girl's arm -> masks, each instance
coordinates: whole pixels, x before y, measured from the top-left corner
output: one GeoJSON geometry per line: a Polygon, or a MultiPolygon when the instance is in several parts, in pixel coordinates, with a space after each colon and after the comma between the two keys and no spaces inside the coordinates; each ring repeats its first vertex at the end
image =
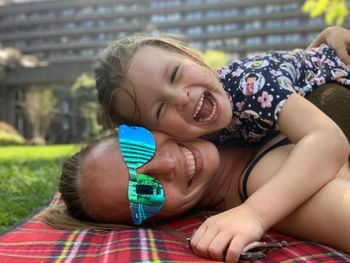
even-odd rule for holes
{"type": "Polygon", "coordinates": [[[308,49],[320,46],[322,44],[326,44],[328,45],[335,50],[338,56],[346,65],[350,65],[350,58],[349,54],[350,48],[350,30],[337,26],[330,26],[332,27],[328,27],[321,32],[317,37],[317,38],[313,40],[307,48],[308,49]]]}
{"type": "Polygon", "coordinates": [[[253,210],[263,227],[267,229],[284,217],[306,200],[334,177],[342,165],[346,162],[349,155],[349,144],[346,138],[338,126],[327,116],[311,103],[306,100],[297,94],[292,94],[287,100],[280,113],[278,123],[280,130],[290,141],[296,145],[285,163],[269,181],[246,200],[245,205],[253,210]]]}
{"type": "Polygon", "coordinates": [[[349,156],[349,143],[337,125],[316,107],[298,94],[291,94],[281,110],[278,122],[279,128],[296,146],[284,164],[271,179],[249,197],[242,205],[211,217],[204,222],[193,237],[191,244],[196,254],[201,256],[218,260],[226,259],[227,261],[234,262],[238,260],[240,253],[245,246],[253,241],[259,240],[265,231],[294,210],[333,178],[349,156]],[[226,257],[223,252],[227,249],[226,257]]]}

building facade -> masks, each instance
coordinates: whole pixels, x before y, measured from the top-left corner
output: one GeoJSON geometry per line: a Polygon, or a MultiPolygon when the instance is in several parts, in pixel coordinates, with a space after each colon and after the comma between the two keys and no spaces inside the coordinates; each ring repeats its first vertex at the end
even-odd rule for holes
{"type": "MultiPolygon", "coordinates": [[[[144,32],[154,35],[166,34],[180,38],[194,48],[201,50],[213,49],[225,51],[231,59],[273,49],[284,49],[305,48],[325,26],[322,17],[311,19],[300,10],[304,0],[133,0],[53,0],[19,4],[6,4],[0,7],[0,41],[4,47],[14,47],[20,49],[23,54],[31,54],[48,63],[46,67],[13,70],[0,88],[0,101],[14,101],[6,106],[7,112],[1,111],[0,119],[8,121],[28,137],[20,116],[25,120],[25,110],[20,111],[17,100],[22,97],[15,93],[25,93],[27,86],[33,84],[55,88],[61,99],[61,106],[56,110],[60,116],[57,126],[62,128],[62,133],[67,133],[66,137],[53,140],[57,142],[68,142],[78,140],[81,127],[74,127],[75,116],[69,93],[72,82],[83,72],[91,72],[91,66],[94,59],[106,46],[109,42],[135,33],[144,32]],[[76,134],[71,133],[75,130],[76,134]]],[[[3,108],[6,103],[1,103],[3,108]]]]}

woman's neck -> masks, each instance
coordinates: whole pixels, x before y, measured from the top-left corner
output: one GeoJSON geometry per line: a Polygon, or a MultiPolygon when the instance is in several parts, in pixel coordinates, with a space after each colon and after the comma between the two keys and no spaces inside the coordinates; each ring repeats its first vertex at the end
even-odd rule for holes
{"type": "Polygon", "coordinates": [[[251,157],[254,151],[254,147],[248,147],[222,146],[218,146],[220,157],[220,165],[216,175],[211,183],[211,187],[208,189],[207,193],[201,203],[206,207],[218,210],[222,210],[231,208],[241,204],[238,189],[239,179],[243,171],[251,157]]]}

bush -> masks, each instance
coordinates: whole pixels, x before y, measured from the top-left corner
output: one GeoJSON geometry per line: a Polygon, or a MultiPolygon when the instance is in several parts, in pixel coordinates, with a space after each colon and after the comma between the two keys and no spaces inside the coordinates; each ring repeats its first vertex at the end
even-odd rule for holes
{"type": "Polygon", "coordinates": [[[25,143],[26,142],[24,138],[19,134],[18,133],[14,127],[5,122],[0,122],[0,144],[1,146],[10,145],[20,145],[25,143]]]}
{"type": "Polygon", "coordinates": [[[30,139],[27,143],[27,144],[32,145],[45,145],[46,143],[45,139],[41,137],[37,137],[30,139]]]}

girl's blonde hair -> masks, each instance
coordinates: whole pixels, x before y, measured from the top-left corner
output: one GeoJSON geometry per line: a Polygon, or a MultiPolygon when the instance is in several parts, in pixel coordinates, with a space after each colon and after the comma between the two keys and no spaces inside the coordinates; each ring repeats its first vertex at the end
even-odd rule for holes
{"type": "Polygon", "coordinates": [[[197,63],[207,68],[215,74],[215,72],[200,59],[200,55],[186,47],[178,41],[169,38],[140,36],[131,36],[111,43],[103,53],[98,58],[94,69],[99,102],[102,107],[102,123],[105,128],[113,128],[120,124],[136,125],[138,124],[124,119],[114,109],[113,101],[116,91],[121,88],[126,92],[135,103],[135,113],[137,108],[135,95],[127,91],[124,86],[128,82],[132,88],[133,87],[131,81],[126,78],[127,72],[134,55],[139,48],[146,46],[158,47],[169,51],[179,53],[190,58],[197,63]]]}

